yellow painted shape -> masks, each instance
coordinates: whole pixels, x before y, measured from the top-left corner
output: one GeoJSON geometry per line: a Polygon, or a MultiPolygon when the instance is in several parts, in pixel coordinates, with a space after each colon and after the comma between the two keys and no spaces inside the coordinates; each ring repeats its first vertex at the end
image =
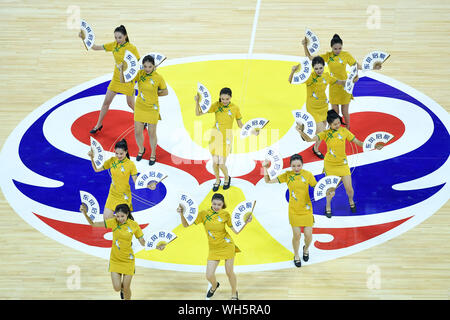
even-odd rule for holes
{"type": "MultiPolygon", "coordinates": [[[[292,260],[292,253],[272,237],[261,225],[257,220],[257,215],[258,209],[256,206],[252,221],[237,235],[232,230],[228,228],[228,232],[231,236],[241,252],[236,254],[235,265],[248,265],[272,263],[287,261],[292,260]]],[[[208,245],[206,233],[202,224],[189,226],[185,229],[181,224],[172,231],[177,235],[177,239],[168,244],[163,251],[155,250],[146,251],[144,249],[136,254],[137,258],[167,263],[191,265],[205,265],[207,260],[208,252],[208,245]]],[[[227,210],[231,214],[235,207],[246,198],[240,188],[232,186],[227,190],[219,189],[218,193],[223,193],[227,207],[227,210]]],[[[210,191],[199,206],[200,210],[204,210],[210,207],[211,203],[211,199],[214,192],[210,191]]]]}
{"type": "Polygon", "coordinates": [[[296,62],[269,60],[242,60],[215,60],[172,65],[158,68],[158,72],[163,76],[165,80],[174,90],[179,102],[185,128],[195,143],[207,149],[209,138],[208,132],[215,124],[214,114],[207,114],[197,117],[195,113],[195,104],[194,97],[197,93],[197,83],[200,82],[209,89],[213,102],[218,101],[220,91],[224,86],[232,89],[232,101],[240,108],[243,124],[249,120],[261,117],[270,120],[269,124],[263,129],[258,137],[253,136],[242,140],[239,135],[240,130],[235,122],[233,126],[234,132],[233,153],[245,153],[257,151],[275,143],[287,132],[294,122],[292,110],[302,108],[306,100],[306,88],[304,84],[294,86],[287,81],[291,68],[296,62]]]}

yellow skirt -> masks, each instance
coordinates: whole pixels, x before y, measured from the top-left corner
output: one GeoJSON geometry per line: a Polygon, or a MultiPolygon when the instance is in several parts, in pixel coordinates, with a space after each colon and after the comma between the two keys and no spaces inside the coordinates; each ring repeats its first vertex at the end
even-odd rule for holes
{"type": "Polygon", "coordinates": [[[333,175],[341,177],[351,175],[351,173],[349,167],[347,163],[335,163],[324,160],[324,171],[325,175],[333,175]]]}
{"type": "Polygon", "coordinates": [[[312,227],[314,224],[314,219],[313,215],[312,210],[302,210],[300,211],[290,207],[289,210],[289,223],[294,227],[312,227]]]}
{"type": "Polygon", "coordinates": [[[313,117],[316,123],[326,121],[328,109],[328,104],[320,105],[318,105],[306,104],[306,108],[307,112],[311,114],[313,117]]]}
{"type": "Polygon", "coordinates": [[[161,118],[159,110],[159,106],[156,105],[150,106],[144,104],[141,99],[137,99],[136,101],[134,113],[134,121],[151,124],[157,124],[157,122],[162,119],[161,118]]]}
{"type": "Polygon", "coordinates": [[[218,247],[220,246],[209,247],[209,252],[207,260],[224,260],[233,259],[235,256],[237,252],[241,252],[241,251],[234,243],[230,242],[231,243],[226,243],[225,245],[218,247]]]}
{"type": "Polygon", "coordinates": [[[113,254],[113,250],[111,253],[108,272],[113,272],[121,274],[132,275],[136,274],[135,273],[135,259],[133,254],[131,252],[126,258],[122,257],[119,257],[115,254],[113,254]]]}
{"type": "Polygon", "coordinates": [[[231,152],[232,146],[232,139],[233,139],[231,135],[227,138],[225,134],[218,130],[214,128],[211,131],[211,137],[209,143],[209,148],[210,152],[213,156],[228,157],[228,156],[231,152]]]}
{"type": "Polygon", "coordinates": [[[352,99],[353,99],[353,95],[346,92],[343,86],[336,84],[334,84],[329,87],[329,96],[330,104],[340,105],[349,104],[352,99]]]}
{"type": "Polygon", "coordinates": [[[131,211],[133,211],[131,193],[131,191],[126,192],[124,193],[120,193],[116,191],[115,191],[113,186],[111,186],[105,206],[107,208],[113,211],[115,211],[116,206],[120,204],[127,204],[130,208],[131,211]]]}
{"type": "Polygon", "coordinates": [[[134,82],[125,83],[121,83],[121,82],[114,79],[112,79],[108,87],[108,90],[118,93],[121,93],[128,96],[133,96],[135,95],[134,82]]]}

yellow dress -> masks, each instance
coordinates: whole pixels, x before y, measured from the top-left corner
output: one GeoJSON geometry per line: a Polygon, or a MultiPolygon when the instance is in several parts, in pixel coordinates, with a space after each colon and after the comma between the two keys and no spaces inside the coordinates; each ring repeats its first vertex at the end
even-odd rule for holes
{"type": "Polygon", "coordinates": [[[231,151],[232,146],[233,136],[232,129],[234,120],[241,120],[242,118],[239,108],[234,104],[230,103],[226,106],[221,102],[217,102],[213,104],[208,112],[211,113],[215,112],[215,125],[211,131],[211,137],[209,143],[209,148],[212,155],[218,156],[227,157],[231,151]]]}
{"type": "MultiPolygon", "coordinates": [[[[125,50],[127,50],[134,54],[138,60],[140,59],[139,54],[135,46],[128,42],[123,43],[125,44],[119,45],[116,41],[102,45],[106,52],[110,51],[113,53],[115,64],[118,65],[124,61],[125,50]]],[[[132,81],[124,83],[120,83],[120,74],[119,69],[115,66],[113,77],[108,87],[108,89],[114,92],[124,94],[128,96],[134,96],[135,92],[134,87],[134,82],[132,81]]]]}
{"type": "Polygon", "coordinates": [[[321,76],[319,76],[313,71],[310,76],[306,82],[307,93],[306,102],[306,107],[307,111],[315,118],[316,123],[326,121],[327,114],[328,108],[328,100],[325,91],[328,85],[334,84],[338,80],[327,72],[323,72],[321,76]]]}
{"type": "Polygon", "coordinates": [[[105,207],[113,211],[115,211],[116,206],[120,204],[126,204],[130,207],[131,211],[133,210],[132,203],[132,199],[130,186],[129,182],[130,176],[135,175],[138,173],[135,165],[130,159],[126,158],[123,160],[119,161],[117,157],[113,157],[104,162],[103,169],[110,169],[111,176],[112,180],[108,196],[105,207]]]}
{"type": "Polygon", "coordinates": [[[224,260],[231,259],[235,257],[236,252],[240,252],[240,249],[235,245],[233,240],[226,230],[225,225],[232,227],[231,217],[229,213],[223,209],[218,212],[213,211],[212,209],[200,211],[194,223],[197,224],[203,223],[208,240],[209,248],[209,252],[207,260],[224,260]]]}
{"type": "Polygon", "coordinates": [[[317,182],[314,176],[311,172],[302,169],[297,175],[294,171],[287,171],[277,177],[279,183],[286,183],[289,190],[289,223],[295,227],[312,227],[314,223],[312,204],[309,194],[309,186],[314,187],[317,183],[317,182]]]}
{"type": "MultiPolygon", "coordinates": [[[[345,51],[341,51],[339,55],[336,56],[333,52],[328,52],[320,56],[325,60],[328,65],[331,75],[340,80],[346,80],[348,76],[347,74],[346,67],[347,64],[352,66],[357,62],[349,53],[345,51]]],[[[344,104],[349,104],[352,99],[353,99],[353,95],[346,92],[343,86],[336,84],[331,84],[329,90],[329,100],[331,104],[343,105],[344,104]]]]}
{"type": "Polygon", "coordinates": [[[115,217],[105,221],[105,228],[112,229],[113,235],[109,266],[109,272],[114,272],[122,274],[131,275],[135,275],[135,257],[132,248],[132,239],[133,235],[138,239],[143,237],[143,233],[138,223],[128,218],[125,223],[119,225],[115,217]]]}
{"type": "Polygon", "coordinates": [[[132,82],[137,82],[139,90],[135,105],[134,116],[134,120],[143,123],[155,124],[161,119],[160,114],[160,110],[158,96],[158,90],[167,89],[166,83],[161,75],[154,71],[150,74],[146,74],[145,70],[140,70],[132,82]]]}
{"type": "Polygon", "coordinates": [[[346,147],[346,141],[351,141],[355,138],[354,134],[344,127],[341,127],[337,130],[329,129],[321,132],[317,135],[320,139],[325,141],[327,146],[327,152],[324,159],[324,173],[327,175],[346,176],[351,174],[349,169],[345,147],[346,147]]]}

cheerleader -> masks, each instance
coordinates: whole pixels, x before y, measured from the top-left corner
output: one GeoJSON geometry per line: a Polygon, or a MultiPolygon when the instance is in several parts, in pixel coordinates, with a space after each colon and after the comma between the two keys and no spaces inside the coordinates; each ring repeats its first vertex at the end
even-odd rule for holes
{"type": "MultiPolygon", "coordinates": [[[[224,196],[216,192],[212,197],[210,209],[206,210],[200,211],[194,223],[197,224],[203,224],[204,226],[209,246],[209,252],[207,260],[206,274],[206,278],[211,285],[206,297],[211,299],[220,284],[216,281],[215,272],[221,260],[225,260],[225,270],[231,286],[232,300],[238,300],[237,282],[234,270],[234,260],[236,253],[240,251],[227,231],[224,225],[226,225],[236,234],[242,231],[247,223],[252,221],[252,215],[250,215],[242,229],[238,232],[233,228],[229,212],[225,211],[226,207],[224,196]]],[[[183,209],[180,204],[176,211],[180,214],[181,221],[184,228],[189,226],[183,214],[183,209]]]]}
{"type": "MultiPolygon", "coordinates": [[[[327,121],[330,127],[329,129],[319,133],[312,139],[303,132],[303,128],[297,125],[296,129],[300,134],[303,139],[309,142],[319,142],[324,140],[327,146],[327,152],[324,161],[324,171],[325,175],[332,175],[341,177],[341,179],[347,194],[350,208],[352,213],[356,213],[356,206],[353,199],[354,195],[352,184],[351,174],[347,159],[345,147],[346,147],[346,141],[354,142],[358,146],[362,147],[363,143],[355,137],[355,135],[346,128],[341,126],[342,122],[341,118],[337,112],[333,109],[328,111],[327,116],[327,121]]],[[[326,196],[326,211],[325,213],[328,218],[332,218],[331,204],[331,200],[334,196],[336,192],[332,192],[326,196]]],[[[377,149],[380,149],[384,146],[377,146],[377,149]]]]}
{"type": "MultiPolygon", "coordinates": [[[[132,239],[133,235],[136,237],[141,245],[145,247],[145,242],[143,233],[138,223],[134,221],[130,208],[127,204],[119,204],[115,209],[114,216],[101,222],[93,222],[87,214],[87,209],[86,205],[82,204],[79,209],[84,215],[89,224],[93,227],[100,227],[112,229],[113,237],[109,265],[109,269],[114,290],[120,293],[121,298],[127,300],[131,300],[131,283],[135,270],[135,258],[132,246],[132,239]]],[[[165,246],[161,246],[156,249],[163,250],[165,246]]]]}
{"type": "MultiPolygon", "coordinates": [[[[115,155],[106,161],[101,168],[97,168],[94,162],[94,155],[92,150],[88,151],[88,155],[91,159],[92,166],[95,172],[100,172],[109,169],[112,181],[103,214],[104,220],[110,219],[114,216],[114,212],[117,205],[124,203],[128,205],[131,211],[133,211],[131,190],[129,182],[130,175],[134,183],[136,182],[138,172],[134,163],[130,160],[128,152],[127,140],[123,139],[116,143],[114,151],[115,151],[115,155]]],[[[155,187],[155,183],[148,185],[149,189],[154,190],[155,187]]]]}
{"type": "MultiPolygon", "coordinates": [[[[328,65],[331,75],[340,80],[346,80],[347,76],[346,65],[352,66],[357,65],[358,70],[362,69],[361,65],[357,62],[349,52],[342,50],[343,42],[339,35],[335,34],[331,40],[330,44],[331,48],[331,51],[324,54],[320,55],[328,65]]],[[[353,95],[345,91],[343,87],[336,84],[331,84],[329,90],[329,100],[332,107],[338,114],[341,112],[343,116],[347,129],[350,129],[349,105],[351,100],[353,100],[353,95]]],[[[305,37],[302,43],[306,55],[312,60],[313,59],[308,50],[305,37]]],[[[374,67],[375,71],[381,69],[381,64],[374,67]]]]}
{"type": "MultiPolygon", "coordinates": [[[[134,54],[138,60],[139,58],[139,54],[135,46],[130,43],[129,40],[126,29],[122,24],[114,30],[115,41],[102,45],[93,45],[92,50],[102,50],[112,52],[115,60],[116,68],[115,67],[113,77],[108,87],[102,107],[96,124],[90,133],[94,134],[103,128],[103,120],[114,97],[119,93],[126,95],[127,105],[134,111],[135,96],[134,83],[120,83],[120,73],[117,67],[124,59],[125,51],[127,50],[134,54]]],[[[83,36],[82,32],[80,32],[78,37],[82,38],[83,36]]]]}
{"type": "Polygon", "coordinates": [[[292,243],[294,251],[294,263],[296,267],[301,267],[301,260],[299,256],[299,250],[301,235],[301,227],[305,236],[305,244],[303,247],[303,259],[305,262],[309,260],[309,247],[312,241],[313,223],[314,225],[313,209],[309,193],[309,187],[315,187],[317,182],[313,174],[306,170],[302,169],[303,165],[303,157],[295,153],[290,159],[290,165],[292,170],[287,171],[275,178],[270,179],[267,170],[269,166],[268,160],[264,161],[262,165],[264,169],[264,179],[266,183],[286,183],[289,190],[289,222],[291,225],[293,233],[292,243]]]}
{"type": "MultiPolygon", "coordinates": [[[[216,180],[212,189],[215,193],[218,190],[221,183],[219,170],[221,170],[224,176],[224,181],[223,190],[229,189],[231,181],[226,164],[225,166],[226,160],[232,149],[233,133],[232,134],[233,121],[235,120],[239,128],[243,128],[242,118],[239,107],[232,103],[231,102],[232,92],[230,88],[224,88],[220,90],[219,101],[214,103],[211,107],[208,112],[215,114],[215,124],[211,131],[211,137],[209,143],[209,149],[211,153],[213,161],[213,169],[216,180]]],[[[196,115],[200,116],[204,114],[201,109],[199,104],[200,96],[196,94],[195,98],[196,106],[196,115]]],[[[255,131],[254,134],[257,135],[260,133],[255,131]]]]}
{"type": "MultiPolygon", "coordinates": [[[[326,129],[326,123],[328,107],[328,100],[325,92],[328,85],[336,84],[341,86],[345,86],[345,80],[339,80],[331,75],[327,72],[324,72],[325,63],[322,57],[317,56],[312,59],[312,65],[313,71],[306,82],[307,95],[306,100],[306,109],[313,117],[317,125],[316,135],[326,129]]],[[[321,159],[325,159],[323,155],[318,149],[320,144],[320,140],[313,146],[312,150],[315,155],[321,159]]],[[[300,67],[300,65],[294,65],[292,68],[289,78],[289,82],[291,83],[293,75],[300,67]]],[[[356,76],[353,81],[358,81],[358,77],[356,76]]]]}
{"type": "MultiPolygon", "coordinates": [[[[140,161],[145,153],[144,140],[144,135],[143,133],[145,124],[148,123],[148,130],[151,149],[151,153],[149,161],[149,165],[153,165],[156,161],[156,155],[157,137],[156,132],[158,120],[161,120],[159,102],[158,97],[168,95],[168,92],[166,84],[162,76],[156,72],[155,62],[153,57],[148,55],[143,58],[143,69],[138,72],[132,82],[137,82],[139,90],[136,100],[136,104],[134,112],[135,130],[135,137],[139,150],[135,161],[140,161]]],[[[124,83],[123,68],[122,62],[119,66],[121,83],[124,83]]]]}

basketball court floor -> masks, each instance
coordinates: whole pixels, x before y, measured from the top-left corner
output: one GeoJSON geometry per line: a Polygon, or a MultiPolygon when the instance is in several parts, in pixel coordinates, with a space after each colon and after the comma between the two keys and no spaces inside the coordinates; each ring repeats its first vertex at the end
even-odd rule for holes
{"type": "MultiPolygon", "coordinates": [[[[133,162],[138,151],[134,135],[133,114],[123,94],[115,96],[100,132],[89,134],[97,119],[115,65],[111,52],[86,50],[78,35],[81,18],[91,24],[98,45],[114,41],[113,29],[123,24],[141,56],[154,51],[168,57],[157,69],[167,82],[169,95],[160,98],[162,120],[158,124],[157,164],[151,168],[167,175],[154,191],[133,189],[134,217],[147,235],[164,229],[177,235],[163,252],[136,247],[136,271],[132,284],[132,298],[147,300],[204,300],[208,285],[205,275],[207,239],[202,225],[183,228],[176,210],[181,194],[189,194],[201,208],[209,207],[214,179],[208,146],[208,130],[215,124],[212,113],[196,118],[194,98],[199,81],[208,88],[215,102],[222,87],[233,89],[232,101],[240,108],[244,123],[257,117],[270,120],[258,137],[240,138],[240,130],[234,125],[233,151],[227,162],[232,180],[231,189],[218,191],[224,194],[230,214],[242,201],[256,201],[252,222],[238,235],[230,233],[242,252],[235,259],[239,296],[241,300],[414,299],[449,299],[450,279],[449,132],[450,83],[446,52],[450,51],[450,7],[444,1],[293,1],[285,0],[195,1],[168,0],[159,2],[63,1],[21,1],[0,3],[3,59],[0,111],[1,172],[0,229],[1,252],[0,299],[51,300],[99,299],[114,300],[121,298],[112,288],[108,265],[112,230],[91,228],[79,212],[80,190],[92,194],[103,209],[111,179],[107,172],[95,173],[88,158],[91,136],[103,146],[108,157],[113,155],[115,141],[126,138],[133,162]],[[332,204],[334,216],[330,219],[325,216],[325,199],[314,199],[311,189],[315,222],[309,260],[298,269],[293,265],[292,231],[289,224],[286,185],[265,184],[261,167],[267,148],[276,146],[283,160],[284,171],[289,168],[289,157],[297,152],[304,157],[304,168],[321,180],[323,164],[311,151],[312,144],[302,141],[296,131],[293,110],[302,110],[306,100],[306,84],[293,85],[287,81],[291,69],[304,55],[301,42],[308,27],[320,38],[320,54],[330,51],[330,40],[335,33],[343,39],[343,47],[361,64],[368,52],[381,51],[391,54],[380,71],[360,71],[350,106],[351,130],[361,142],[374,132],[388,132],[395,137],[381,150],[365,151],[353,144],[346,145],[358,212],[351,213],[344,188],[339,186],[332,204]]],[[[212,299],[230,299],[231,292],[222,262],[216,273],[221,286],[212,299]]],[[[150,152],[136,166],[140,173],[147,172],[150,152]]]]}

